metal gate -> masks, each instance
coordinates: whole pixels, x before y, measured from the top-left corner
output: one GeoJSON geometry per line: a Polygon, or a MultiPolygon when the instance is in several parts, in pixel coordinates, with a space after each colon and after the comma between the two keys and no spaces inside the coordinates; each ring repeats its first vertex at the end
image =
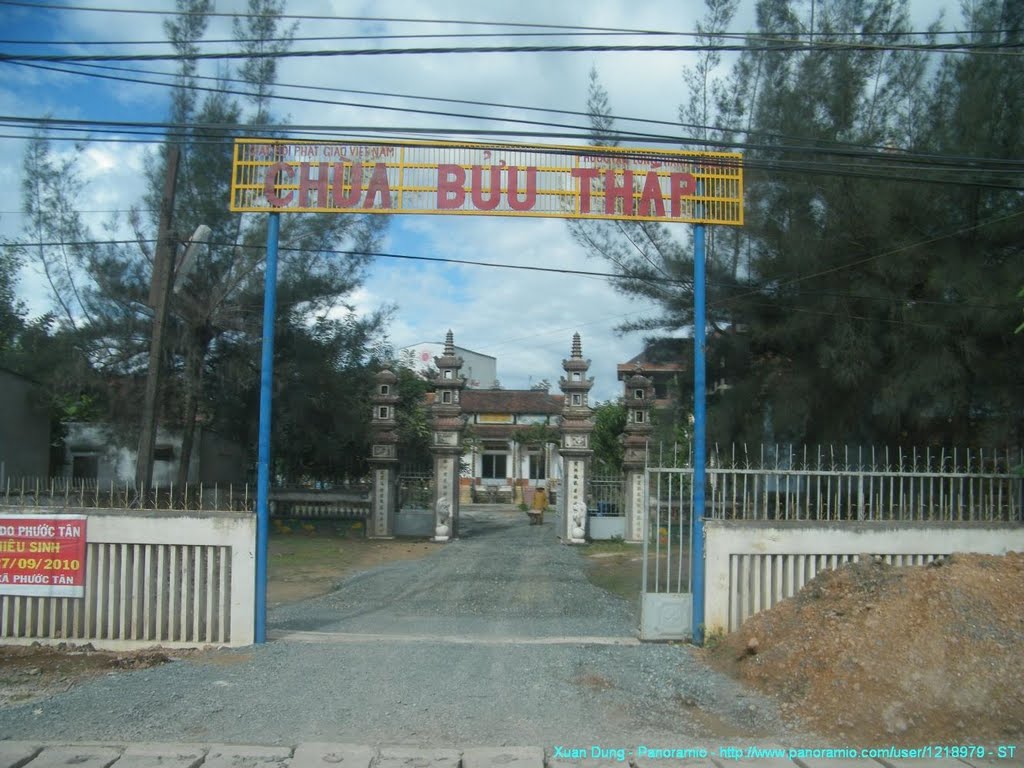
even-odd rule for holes
{"type": "Polygon", "coordinates": [[[692,485],[693,467],[669,468],[648,468],[645,473],[643,552],[643,568],[641,592],[641,617],[640,636],[642,640],[682,640],[692,637],[693,575],[691,571],[693,490],[692,485]]]}

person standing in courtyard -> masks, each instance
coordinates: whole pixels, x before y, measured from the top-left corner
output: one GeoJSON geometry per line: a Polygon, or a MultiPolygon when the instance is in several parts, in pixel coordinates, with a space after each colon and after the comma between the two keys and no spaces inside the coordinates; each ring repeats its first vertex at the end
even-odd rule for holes
{"type": "Polygon", "coordinates": [[[531,508],[528,512],[531,525],[542,525],[544,512],[548,505],[547,495],[544,486],[538,486],[535,492],[532,503],[531,508]]]}

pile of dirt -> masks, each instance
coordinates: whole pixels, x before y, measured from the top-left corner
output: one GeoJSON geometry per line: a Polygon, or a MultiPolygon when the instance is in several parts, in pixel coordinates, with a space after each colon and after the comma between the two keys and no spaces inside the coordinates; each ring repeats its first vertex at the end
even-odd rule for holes
{"type": "Polygon", "coordinates": [[[868,744],[968,743],[964,739],[1018,739],[1024,735],[1024,552],[1000,556],[957,554],[939,564],[915,567],[893,567],[871,558],[817,575],[798,595],[750,618],[738,631],[708,645],[707,656],[716,667],[779,699],[785,717],[796,725],[832,738],[868,744]]]}
{"type": "Polygon", "coordinates": [[[55,646],[44,646],[40,644],[0,646],[0,708],[31,703],[68,690],[76,684],[92,678],[121,671],[154,667],[197,652],[189,650],[165,651],[161,649],[126,652],[98,651],[89,644],[75,645],[62,643],[55,646]]]}

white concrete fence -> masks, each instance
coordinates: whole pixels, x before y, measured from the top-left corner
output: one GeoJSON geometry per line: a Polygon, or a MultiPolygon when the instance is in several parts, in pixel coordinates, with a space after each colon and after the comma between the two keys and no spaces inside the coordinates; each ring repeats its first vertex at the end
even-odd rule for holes
{"type": "Polygon", "coordinates": [[[250,645],[254,640],[255,554],[256,516],[243,512],[136,511],[43,507],[3,509],[4,514],[85,514],[87,518],[87,544],[85,594],[82,598],[0,595],[0,642],[87,642],[102,648],[250,645]]]}
{"type": "Polygon", "coordinates": [[[1018,523],[986,522],[848,522],[828,524],[816,521],[709,520],[705,524],[705,632],[734,632],[749,617],[795,595],[803,586],[820,572],[860,559],[864,555],[876,556],[893,565],[919,565],[960,552],[999,554],[1024,550],[1024,526],[1018,523]]]}

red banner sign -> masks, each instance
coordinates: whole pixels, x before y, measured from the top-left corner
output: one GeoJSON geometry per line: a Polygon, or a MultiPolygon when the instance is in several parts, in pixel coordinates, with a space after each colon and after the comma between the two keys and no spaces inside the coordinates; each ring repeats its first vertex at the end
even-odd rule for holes
{"type": "Polygon", "coordinates": [[[83,597],[85,588],[86,520],[84,515],[25,515],[0,516],[0,594],[58,597],[83,597]]]}

